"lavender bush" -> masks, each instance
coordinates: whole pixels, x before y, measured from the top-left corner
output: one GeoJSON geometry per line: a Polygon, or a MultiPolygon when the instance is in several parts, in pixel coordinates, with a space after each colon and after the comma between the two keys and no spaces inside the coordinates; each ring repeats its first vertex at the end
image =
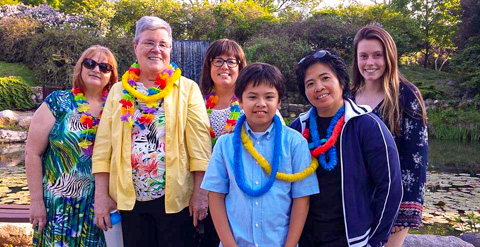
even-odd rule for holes
{"type": "Polygon", "coordinates": [[[37,21],[47,28],[57,28],[62,29],[67,26],[73,29],[83,28],[88,29],[95,32],[95,28],[86,25],[86,20],[82,15],[76,14],[66,14],[58,11],[49,6],[46,2],[45,4],[33,7],[27,6],[23,4],[11,5],[4,5],[0,6],[0,19],[7,18],[12,18],[33,19],[37,21]]]}

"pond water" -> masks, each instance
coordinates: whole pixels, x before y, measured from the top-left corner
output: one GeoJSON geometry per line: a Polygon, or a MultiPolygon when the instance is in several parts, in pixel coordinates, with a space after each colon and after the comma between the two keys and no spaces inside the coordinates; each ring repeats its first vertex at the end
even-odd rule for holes
{"type": "MultiPolygon", "coordinates": [[[[457,235],[463,231],[468,230],[468,224],[460,222],[469,220],[466,215],[472,212],[480,217],[480,144],[466,144],[461,142],[438,140],[430,140],[429,153],[429,166],[427,174],[427,189],[425,193],[425,201],[423,217],[424,226],[418,231],[438,234],[457,235]]],[[[24,159],[24,144],[0,144],[0,204],[29,204],[29,196],[25,172],[24,159]]]]}

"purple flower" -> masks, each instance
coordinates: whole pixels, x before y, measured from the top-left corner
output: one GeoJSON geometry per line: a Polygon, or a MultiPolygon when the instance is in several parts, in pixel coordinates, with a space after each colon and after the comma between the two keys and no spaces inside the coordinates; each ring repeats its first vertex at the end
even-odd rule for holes
{"type": "Polygon", "coordinates": [[[84,155],[89,156],[91,156],[93,152],[93,145],[89,145],[87,149],[82,149],[84,155]]]}
{"type": "Polygon", "coordinates": [[[145,107],[143,109],[145,113],[150,114],[155,114],[153,113],[157,112],[157,108],[153,108],[145,107]]]}

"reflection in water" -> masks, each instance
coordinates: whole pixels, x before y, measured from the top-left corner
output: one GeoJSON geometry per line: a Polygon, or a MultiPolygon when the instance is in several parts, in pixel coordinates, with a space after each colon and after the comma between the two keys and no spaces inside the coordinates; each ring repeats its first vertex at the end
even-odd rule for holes
{"type": "Polygon", "coordinates": [[[24,162],[25,157],[24,153],[25,145],[24,143],[15,143],[13,144],[0,144],[0,167],[7,166],[15,166],[23,162],[24,162]]]}

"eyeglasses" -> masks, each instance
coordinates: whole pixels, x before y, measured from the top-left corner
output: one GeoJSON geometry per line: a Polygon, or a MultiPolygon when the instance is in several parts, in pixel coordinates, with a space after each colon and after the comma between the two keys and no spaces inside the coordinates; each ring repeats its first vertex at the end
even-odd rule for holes
{"type": "Polygon", "coordinates": [[[325,55],[329,55],[329,56],[331,55],[328,51],[324,50],[320,50],[316,52],[312,55],[308,55],[301,59],[298,63],[298,65],[300,65],[304,62],[310,57],[313,56],[315,58],[321,58],[325,56],[325,55]]]}
{"type": "Polygon", "coordinates": [[[160,50],[167,50],[172,47],[167,43],[163,42],[158,43],[158,44],[152,41],[145,41],[140,44],[144,46],[144,47],[148,49],[152,49],[158,46],[160,50]]]}
{"type": "Polygon", "coordinates": [[[88,58],[85,58],[82,63],[85,68],[92,70],[98,65],[99,69],[99,71],[105,74],[113,71],[113,66],[107,63],[98,63],[92,59],[88,58]]]}
{"type": "Polygon", "coordinates": [[[225,60],[221,58],[213,58],[215,59],[211,60],[213,65],[217,67],[222,67],[225,62],[229,68],[233,68],[237,67],[238,63],[238,61],[234,59],[227,59],[225,60]]]}

